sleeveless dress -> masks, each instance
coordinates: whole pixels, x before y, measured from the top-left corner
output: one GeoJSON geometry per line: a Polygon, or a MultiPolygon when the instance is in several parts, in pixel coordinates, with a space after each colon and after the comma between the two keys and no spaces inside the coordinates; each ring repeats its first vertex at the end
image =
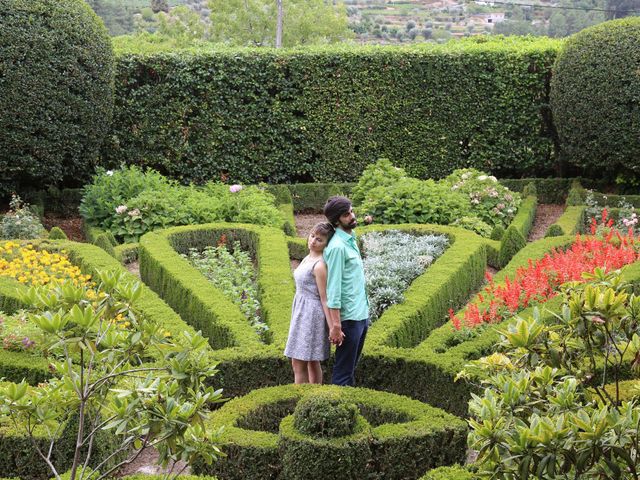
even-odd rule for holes
{"type": "Polygon", "coordinates": [[[294,271],[296,290],[292,308],[292,316],[288,338],[284,354],[290,358],[306,361],[322,361],[328,359],[330,352],[329,330],[326,321],[313,271],[315,266],[320,259],[315,262],[304,261],[294,271]]]}

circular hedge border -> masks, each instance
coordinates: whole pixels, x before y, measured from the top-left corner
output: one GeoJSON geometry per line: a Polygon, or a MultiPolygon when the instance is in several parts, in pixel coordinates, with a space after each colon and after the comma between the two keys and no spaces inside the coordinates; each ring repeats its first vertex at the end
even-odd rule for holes
{"type": "Polygon", "coordinates": [[[302,385],[288,385],[255,390],[245,396],[234,399],[213,414],[206,424],[207,431],[215,432],[224,426],[221,438],[221,445],[227,456],[211,465],[199,463],[192,466],[194,473],[216,475],[226,479],[260,479],[275,478],[282,474],[289,478],[330,478],[336,475],[336,461],[341,458],[346,467],[343,478],[357,478],[345,473],[358,466],[358,478],[374,478],[397,479],[414,478],[437,466],[465,462],[467,422],[439,409],[409,398],[390,393],[366,389],[311,385],[302,385]],[[302,434],[294,428],[292,414],[298,401],[309,396],[328,394],[359,407],[360,412],[355,433],[351,436],[324,439],[302,434]],[[319,457],[328,458],[326,452],[330,452],[334,462],[319,462],[319,457]],[[298,455],[287,455],[294,449],[298,455]]]}

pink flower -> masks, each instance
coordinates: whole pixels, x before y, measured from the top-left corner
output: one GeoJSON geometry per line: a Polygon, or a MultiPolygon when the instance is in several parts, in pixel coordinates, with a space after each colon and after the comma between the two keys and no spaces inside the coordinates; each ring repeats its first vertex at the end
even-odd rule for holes
{"type": "Polygon", "coordinates": [[[242,190],[242,185],[236,184],[229,186],[230,193],[236,193],[242,190]]]}
{"type": "Polygon", "coordinates": [[[117,207],[116,206],[115,210],[118,215],[122,214],[126,212],[128,208],[126,205],[121,205],[117,207]]]}

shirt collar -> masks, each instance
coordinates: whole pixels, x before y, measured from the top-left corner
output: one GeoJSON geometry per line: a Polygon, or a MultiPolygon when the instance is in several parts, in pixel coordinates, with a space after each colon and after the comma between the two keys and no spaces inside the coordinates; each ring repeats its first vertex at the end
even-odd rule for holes
{"type": "Polygon", "coordinates": [[[346,233],[343,229],[337,228],[335,230],[335,234],[342,240],[346,242],[353,243],[355,242],[355,233],[350,234],[346,233]]]}

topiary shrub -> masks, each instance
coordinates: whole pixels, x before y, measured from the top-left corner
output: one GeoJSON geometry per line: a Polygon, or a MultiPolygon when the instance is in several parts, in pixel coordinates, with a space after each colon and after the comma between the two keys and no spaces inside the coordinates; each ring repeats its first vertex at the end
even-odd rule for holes
{"type": "Polygon", "coordinates": [[[103,233],[103,234],[98,235],[94,242],[95,245],[101,248],[105,251],[111,256],[115,258],[116,256],[115,252],[114,247],[111,242],[108,235],[103,233]]]}
{"type": "Polygon", "coordinates": [[[306,397],[298,403],[294,412],[294,427],[301,433],[315,437],[340,437],[353,434],[356,423],[356,418],[359,411],[356,405],[346,403],[340,400],[337,395],[320,395],[306,397]]]}
{"type": "Polygon", "coordinates": [[[498,261],[500,266],[503,267],[507,265],[513,256],[517,253],[526,245],[526,240],[516,227],[510,226],[506,231],[501,240],[498,261]]]}
{"type": "Polygon", "coordinates": [[[502,236],[504,235],[505,231],[504,227],[501,225],[496,225],[491,232],[490,239],[493,240],[501,240],[502,236]]]}
{"type": "Polygon", "coordinates": [[[547,230],[545,233],[545,237],[551,237],[564,235],[565,233],[560,225],[556,224],[552,224],[547,230]]]}
{"type": "Polygon", "coordinates": [[[66,234],[64,232],[60,227],[55,226],[50,230],[49,235],[48,239],[52,240],[67,240],[68,238],[66,234]]]}
{"type": "Polygon", "coordinates": [[[562,154],[569,162],[582,167],[605,168],[613,173],[620,166],[640,172],[640,136],[637,129],[640,124],[640,83],[638,79],[638,67],[640,63],[640,18],[630,17],[597,25],[581,31],[570,38],[556,60],[551,85],[551,104],[560,142],[562,154]]]}
{"type": "Polygon", "coordinates": [[[113,108],[114,72],[114,59],[109,35],[103,23],[83,0],[4,0],[0,4],[0,65],[4,65],[0,79],[0,149],[3,153],[0,159],[0,169],[3,173],[0,194],[23,185],[52,185],[65,181],[74,184],[85,181],[92,172],[105,134],[109,131],[113,108]]]}

